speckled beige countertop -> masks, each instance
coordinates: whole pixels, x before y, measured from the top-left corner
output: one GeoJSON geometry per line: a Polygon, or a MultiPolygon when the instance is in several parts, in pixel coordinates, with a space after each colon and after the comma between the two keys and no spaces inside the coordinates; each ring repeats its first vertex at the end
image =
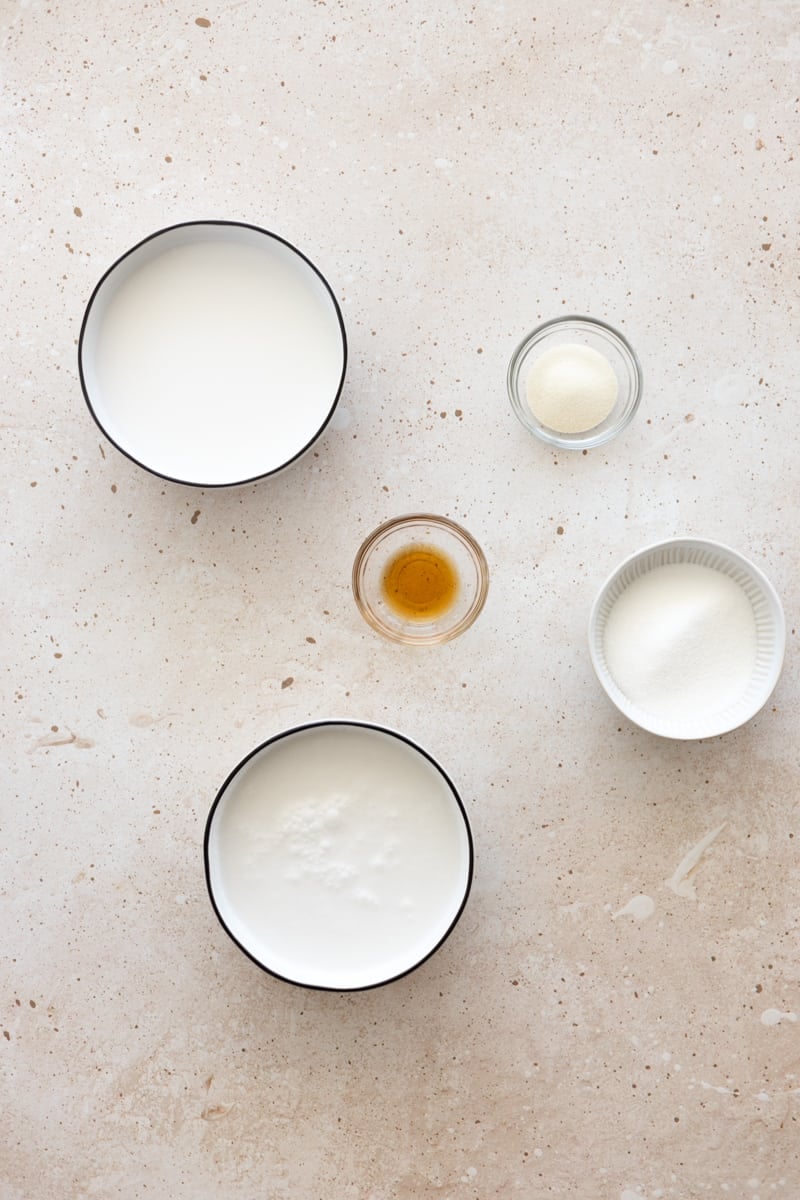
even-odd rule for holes
{"type": "Polygon", "coordinates": [[[3,766],[0,1198],[10,1200],[159,1197],[171,1200],[385,1200],[573,1197],[577,1200],[796,1200],[800,1196],[799,681],[794,630],[800,598],[797,446],[800,4],[788,0],[442,3],[331,0],[211,5],[10,0],[3,7],[3,766]],[[205,892],[201,847],[205,817],[219,783],[250,748],[280,728],[327,715],[377,720],[407,732],[440,759],[465,797],[477,848],[475,888],[455,934],[421,970],[384,989],[350,996],[302,991],[269,978],[242,956],[216,923],[205,892]],[[342,302],[351,358],[339,411],[317,447],[285,474],[239,490],[199,491],[163,482],[135,467],[99,435],[82,400],[75,355],[82,312],[96,280],[118,254],[161,225],[202,216],[247,220],[283,234],[316,261],[342,302]],[[584,631],[597,587],[620,559],[646,543],[678,532],[720,538],[752,558],[775,583],[787,611],[788,655],[769,705],[739,732],[703,743],[664,742],[626,723],[593,678],[584,631]],[[493,580],[481,620],[457,642],[422,653],[385,643],[362,623],[349,592],[351,557],[378,520],[421,507],[460,519],[484,546],[493,580]],[[506,402],[504,375],[514,345],[538,321],[571,311],[601,316],[627,333],[643,361],[646,394],[636,421],[607,449],[556,455],[524,433],[506,402]],[[720,826],[684,889],[667,886],[687,853],[720,826]]]}

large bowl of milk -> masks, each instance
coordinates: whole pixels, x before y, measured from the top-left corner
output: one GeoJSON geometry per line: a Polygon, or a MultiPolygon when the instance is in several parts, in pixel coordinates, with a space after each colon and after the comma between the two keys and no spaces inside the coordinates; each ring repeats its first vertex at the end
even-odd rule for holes
{"type": "Polygon", "coordinates": [[[169,480],[208,488],[247,483],[285,468],[312,445],[332,416],[343,385],[347,356],[346,335],[339,305],[326,279],[308,258],[283,238],[255,226],[225,220],[183,223],[155,232],[122,255],[101,278],[88,302],[79,339],[80,380],[90,412],[109,441],[136,463],[169,480]]]}
{"type": "Polygon", "coordinates": [[[204,848],[206,881],[212,905],[224,929],[245,954],[267,972],[290,983],[323,990],[354,991],[386,984],[417,968],[437,950],[453,930],[466,904],[473,876],[473,844],[466,811],[452,782],[431,755],[401,734],[376,725],[349,721],[324,721],[285,730],[253,750],[228,776],[213,802],[206,825],[204,848]]]}

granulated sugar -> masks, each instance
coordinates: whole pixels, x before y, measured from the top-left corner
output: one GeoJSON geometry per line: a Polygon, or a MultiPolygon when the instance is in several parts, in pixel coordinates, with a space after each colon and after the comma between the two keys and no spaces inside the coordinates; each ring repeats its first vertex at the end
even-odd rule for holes
{"type": "Polygon", "coordinates": [[[658,717],[689,720],[722,710],[741,698],[751,679],[757,652],[756,622],[750,600],[736,581],[718,570],[691,562],[662,565],[638,577],[623,591],[610,610],[605,627],[604,646],[608,670],[625,697],[658,717]]]}

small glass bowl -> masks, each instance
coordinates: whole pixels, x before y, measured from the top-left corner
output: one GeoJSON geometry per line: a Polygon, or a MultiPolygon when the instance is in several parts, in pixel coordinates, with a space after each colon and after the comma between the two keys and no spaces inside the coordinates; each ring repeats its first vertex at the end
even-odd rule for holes
{"type": "Polygon", "coordinates": [[[426,514],[411,514],[385,522],[372,532],[359,549],[353,564],[352,585],[355,601],[363,617],[373,629],[393,641],[410,645],[431,645],[444,643],[463,633],[475,620],[483,608],[488,591],[489,577],[487,562],[481,548],[470,534],[448,518],[426,514]],[[397,554],[416,546],[429,547],[440,552],[456,571],[457,587],[453,601],[443,613],[433,618],[405,617],[393,609],[384,597],[383,580],[388,567],[397,554]]]}
{"type": "Polygon", "coordinates": [[[523,339],[512,355],[507,374],[507,388],[513,411],[524,427],[543,441],[553,446],[568,449],[589,449],[606,443],[623,430],[632,419],[639,405],[643,387],[642,370],[636,354],[623,335],[606,323],[589,317],[572,315],[551,320],[539,326],[523,339]],[[526,387],[527,375],[534,362],[545,352],[563,344],[576,344],[596,350],[608,360],[618,379],[618,393],[616,403],[608,415],[601,423],[583,432],[565,433],[548,427],[538,421],[528,404],[526,387]]]}

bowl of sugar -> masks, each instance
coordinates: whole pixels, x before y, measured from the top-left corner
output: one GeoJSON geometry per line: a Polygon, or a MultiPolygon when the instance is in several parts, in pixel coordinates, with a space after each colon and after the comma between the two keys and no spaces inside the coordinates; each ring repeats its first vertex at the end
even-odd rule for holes
{"type": "Polygon", "coordinates": [[[140,466],[161,477],[191,486],[220,487],[242,484],[275,473],[294,461],[312,445],[332,417],[343,385],[347,354],[346,335],[339,305],[326,279],[307,257],[283,238],[257,226],[231,221],[208,220],[174,225],[152,234],[122,255],[102,276],[88,302],[80,332],[78,356],[81,385],[91,415],[110,442],[140,466]]]}
{"type": "Polygon", "coordinates": [[[781,602],[773,586],[760,569],[738,552],[712,540],[677,538],[647,546],[622,562],[605,582],[594,601],[589,620],[589,651],[594,671],[610,699],[627,718],[647,731],[668,738],[688,740],[718,736],[741,726],[763,707],[779,679],[785,650],[785,623],[781,602]]]}
{"type": "Polygon", "coordinates": [[[507,372],[507,388],[512,409],[522,425],[543,442],[561,449],[588,449],[602,445],[618,435],[632,420],[640,404],[643,386],[642,370],[636,354],[624,335],[605,322],[591,317],[572,315],[550,320],[536,327],[514,350],[507,372]]]}
{"type": "Polygon", "coordinates": [[[297,986],[342,992],[369,989],[399,979],[425,962],[451,934],[466,904],[473,875],[473,843],[467,815],[455,787],[437,761],[403,734],[369,723],[330,720],[294,727],[274,736],[247,755],[225,780],[210,809],[205,831],[204,852],[206,883],[213,908],[226,933],[253,962],[270,974],[297,986]]]}

